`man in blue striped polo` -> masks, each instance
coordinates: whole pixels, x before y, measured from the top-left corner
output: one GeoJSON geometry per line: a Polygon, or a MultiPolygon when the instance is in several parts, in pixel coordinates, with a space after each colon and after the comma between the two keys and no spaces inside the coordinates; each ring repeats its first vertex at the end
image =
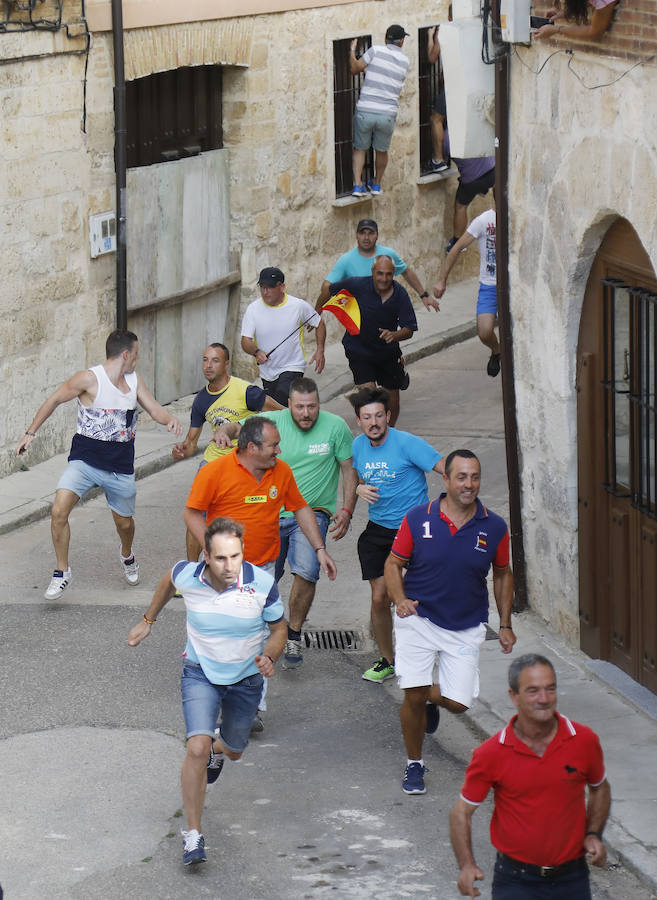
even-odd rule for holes
{"type": "Polygon", "coordinates": [[[128,644],[135,647],[147,637],[160,612],[178,589],[184,599],[187,615],[187,642],[184,654],[181,687],[187,742],[187,750],[181,777],[183,800],[188,830],[183,832],[183,864],[188,865],[204,862],[206,858],[201,822],[206,784],[215,782],[221,771],[225,756],[232,760],[239,759],[248,742],[250,730],[262,694],[263,680],[274,675],[274,662],[282,652],[287,635],[284,608],[273,576],[243,559],[243,525],[227,518],[215,518],[206,531],[203,563],[180,561],[160,581],[142,621],[130,631],[128,644]],[[221,709],[221,724],[217,734],[214,727],[221,709]]]}
{"type": "Polygon", "coordinates": [[[374,46],[369,48],[362,57],[356,58],[357,39],[352,40],[349,59],[350,71],[353,76],[365,71],[365,77],[355,111],[353,127],[353,196],[366,198],[370,193],[375,196],[382,194],[381,183],[388,161],[388,152],[397,117],[399,96],[409,68],[409,59],[400,51],[407,33],[401,25],[390,25],[386,31],[385,46],[374,46]],[[362,184],[362,172],[367,151],[371,147],[376,151],[374,181],[367,184],[362,184]]]}

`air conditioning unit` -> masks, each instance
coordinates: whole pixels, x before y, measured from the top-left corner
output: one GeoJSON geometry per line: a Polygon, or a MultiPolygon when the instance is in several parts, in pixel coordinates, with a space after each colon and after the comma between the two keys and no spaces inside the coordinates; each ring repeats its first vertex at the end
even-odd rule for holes
{"type": "MultiPolygon", "coordinates": [[[[482,19],[469,17],[442,24],[440,28],[440,39],[441,55],[444,78],[451,155],[460,158],[494,156],[494,65],[485,65],[482,59],[482,19]]],[[[489,47],[493,47],[489,28],[489,47]]]]}

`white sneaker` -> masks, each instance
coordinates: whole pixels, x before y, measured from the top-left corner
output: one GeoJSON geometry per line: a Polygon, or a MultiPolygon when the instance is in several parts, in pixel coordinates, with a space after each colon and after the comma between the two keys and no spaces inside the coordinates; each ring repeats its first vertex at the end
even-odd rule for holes
{"type": "Polygon", "coordinates": [[[54,570],[52,578],[49,585],[44,594],[44,598],[48,600],[55,600],[59,598],[71,583],[72,579],[71,569],[70,568],[65,571],[59,570],[54,570]]]}
{"type": "Polygon", "coordinates": [[[139,565],[137,564],[133,554],[131,562],[127,562],[122,559],[122,562],[125,580],[132,586],[138,585],[140,579],[139,574],[139,565]]]}

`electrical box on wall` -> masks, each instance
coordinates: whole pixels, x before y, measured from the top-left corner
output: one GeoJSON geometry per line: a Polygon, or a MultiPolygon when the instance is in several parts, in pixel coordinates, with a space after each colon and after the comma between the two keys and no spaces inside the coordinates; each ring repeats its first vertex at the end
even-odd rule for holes
{"type": "MultiPolygon", "coordinates": [[[[482,18],[469,18],[442,24],[440,28],[440,43],[445,89],[451,155],[458,158],[468,158],[494,155],[494,66],[484,64],[482,60],[482,18]]],[[[489,47],[492,42],[489,28],[489,47]]]]}
{"type": "Polygon", "coordinates": [[[89,216],[90,252],[91,258],[95,258],[103,254],[116,251],[116,216],[114,212],[106,212],[89,216]]]}
{"type": "Polygon", "coordinates": [[[502,41],[510,43],[528,43],[530,39],[530,22],[531,0],[501,0],[500,7],[500,20],[502,41]]]}

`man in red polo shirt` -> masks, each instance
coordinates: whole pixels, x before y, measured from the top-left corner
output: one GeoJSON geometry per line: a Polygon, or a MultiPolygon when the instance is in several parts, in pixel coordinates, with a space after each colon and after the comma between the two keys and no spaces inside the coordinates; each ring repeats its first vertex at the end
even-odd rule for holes
{"type": "Polygon", "coordinates": [[[187,502],[184,515],[186,525],[201,544],[207,526],[218,516],[229,517],[245,525],[244,542],[245,558],[273,574],[275,562],[280,552],[279,515],[282,507],[294,513],[301,529],[315,551],[321,566],[331,580],[335,579],[337,571],[334,561],[327,552],[313,511],[298,490],[291,468],[277,457],[280,453],[280,435],[273,421],[262,416],[253,416],[241,428],[236,450],[212,462],[200,469],[195,477],[187,502]]]}
{"type": "Polygon", "coordinates": [[[536,654],[527,654],[516,659],[509,669],[509,694],[518,712],[506,727],[474,751],[459,799],[450,814],[451,840],[461,870],[457,885],[462,896],[478,897],[480,893],[473,883],[484,877],[473,856],[471,841],[471,819],[492,786],[495,804],[490,829],[492,842],[498,851],[492,890],[492,900],[591,900],[587,861],[602,867],[607,859],[602,833],[610,807],[610,788],[606,779],[603,756],[598,737],[591,729],[565,718],[556,711],[556,676],[550,660],[536,654]]]}

